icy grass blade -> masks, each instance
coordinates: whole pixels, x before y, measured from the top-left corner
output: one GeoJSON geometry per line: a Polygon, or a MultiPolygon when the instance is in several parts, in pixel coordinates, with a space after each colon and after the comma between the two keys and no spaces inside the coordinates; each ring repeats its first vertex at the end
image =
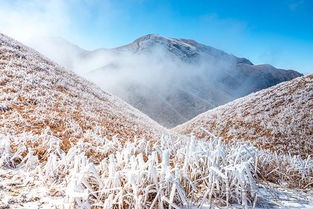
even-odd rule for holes
{"type": "Polygon", "coordinates": [[[111,140],[96,137],[95,141],[79,141],[65,153],[61,148],[61,140],[44,133],[44,135],[16,137],[11,139],[1,136],[0,145],[0,157],[1,167],[5,166],[20,167],[31,176],[37,175],[46,186],[48,191],[51,186],[61,188],[67,208],[79,207],[84,208],[98,207],[113,208],[172,208],[187,207],[191,205],[224,205],[228,206],[234,203],[241,204],[246,208],[255,204],[257,188],[255,182],[259,176],[268,171],[266,166],[275,165],[266,178],[279,175],[280,179],[289,182],[296,170],[299,173],[297,182],[310,186],[307,182],[312,180],[312,158],[302,160],[296,157],[276,155],[244,145],[229,146],[224,144],[221,139],[214,136],[212,140],[207,142],[198,141],[193,136],[189,138],[183,138],[179,140],[163,136],[159,142],[147,142],[142,139],[135,138],[133,142],[122,143],[115,137],[111,140]],[[10,146],[15,145],[17,150],[13,152],[10,146]],[[284,162],[284,171],[280,163],[284,162]],[[35,153],[41,153],[38,157],[35,153]],[[35,143],[41,147],[34,146],[35,143]],[[22,140],[28,138],[32,140],[22,140]]]}

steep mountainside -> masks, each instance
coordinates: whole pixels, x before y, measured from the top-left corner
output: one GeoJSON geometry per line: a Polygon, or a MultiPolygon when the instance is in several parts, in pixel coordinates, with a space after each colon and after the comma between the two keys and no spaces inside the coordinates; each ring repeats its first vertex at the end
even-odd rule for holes
{"type": "Polygon", "coordinates": [[[122,140],[133,139],[134,136],[149,138],[157,138],[166,130],[148,117],[118,98],[102,91],[97,87],[74,74],[66,71],[59,66],[46,59],[36,52],[9,38],[4,35],[0,34],[0,135],[13,136],[23,135],[27,139],[27,134],[32,135],[37,135],[46,134],[57,137],[63,140],[64,148],[68,150],[70,142],[74,142],[80,140],[88,140],[95,137],[96,135],[110,138],[116,135],[122,140]]]}
{"type": "MultiPolygon", "coordinates": [[[[248,94],[300,76],[296,71],[277,69],[269,65],[254,65],[247,59],[237,57],[209,46],[204,45],[192,40],[171,38],[166,38],[159,35],[149,34],[138,39],[127,45],[112,49],[100,49],[93,51],[85,51],[73,54],[72,58],[64,62],[57,60],[61,65],[68,66],[69,61],[75,72],[97,84],[103,89],[122,98],[166,127],[172,127],[187,121],[201,113],[235,99],[248,94]]],[[[74,48],[60,43],[60,52],[64,48],[74,48]]]]}
{"type": "Polygon", "coordinates": [[[173,129],[181,134],[187,134],[194,133],[198,138],[207,139],[211,137],[201,128],[203,128],[216,135],[221,136],[228,142],[232,142],[239,139],[251,143],[259,148],[280,151],[284,153],[288,153],[306,156],[313,154],[313,75],[307,75],[280,84],[236,100],[224,105],[208,111],[185,123],[173,129]]]}

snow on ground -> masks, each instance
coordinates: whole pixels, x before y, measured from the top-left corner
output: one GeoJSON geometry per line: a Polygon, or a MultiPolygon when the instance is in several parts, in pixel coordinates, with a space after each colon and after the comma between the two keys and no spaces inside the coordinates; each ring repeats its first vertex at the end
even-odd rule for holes
{"type": "Polygon", "coordinates": [[[278,185],[266,183],[264,185],[260,185],[259,190],[259,197],[262,201],[261,202],[262,205],[256,207],[261,209],[265,208],[282,209],[286,208],[293,209],[312,209],[313,207],[313,191],[311,190],[304,191],[302,190],[282,188],[278,187],[278,185]]]}
{"type": "MultiPolygon", "coordinates": [[[[276,185],[266,183],[265,185],[259,185],[258,190],[258,195],[259,203],[254,207],[257,209],[313,209],[313,191],[305,191],[288,189],[284,189],[280,188],[276,185]]],[[[239,205],[233,205],[227,208],[232,209],[239,209],[243,207],[239,205]]],[[[201,208],[203,209],[207,209],[211,206],[206,205],[201,208]]],[[[199,207],[192,207],[192,209],[199,209],[199,207]]],[[[213,208],[219,209],[220,207],[210,207],[213,208]]],[[[188,208],[183,208],[186,209],[188,208]]]]}

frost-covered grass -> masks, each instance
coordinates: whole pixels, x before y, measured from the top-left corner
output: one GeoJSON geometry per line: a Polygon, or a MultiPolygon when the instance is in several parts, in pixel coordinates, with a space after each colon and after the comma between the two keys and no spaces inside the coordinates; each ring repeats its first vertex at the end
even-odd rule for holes
{"type": "Polygon", "coordinates": [[[24,141],[22,137],[12,138],[1,136],[0,157],[1,167],[23,169],[31,175],[36,176],[47,188],[47,196],[52,189],[62,197],[66,206],[76,206],[80,208],[100,207],[109,208],[178,208],[182,206],[200,205],[204,204],[227,205],[234,203],[238,203],[245,206],[252,205],[256,194],[256,186],[254,178],[255,172],[255,150],[244,145],[233,147],[227,147],[218,138],[210,142],[199,142],[192,137],[184,140],[175,140],[165,136],[161,138],[159,143],[150,143],[142,139],[136,139],[132,142],[122,143],[116,138],[112,140],[102,139],[97,139],[97,145],[95,146],[87,142],[81,142],[71,147],[66,154],[60,147],[60,139],[48,135],[44,141],[41,135],[39,142],[32,138],[32,146],[29,145],[30,141],[24,141]],[[33,146],[35,144],[40,145],[40,147],[33,146]]]}
{"type": "Polygon", "coordinates": [[[304,159],[300,156],[296,156],[280,154],[275,153],[268,151],[258,151],[258,170],[259,178],[266,181],[272,182],[276,184],[291,188],[312,189],[313,187],[313,160],[311,155],[304,159]]]}
{"type": "Polygon", "coordinates": [[[256,203],[257,191],[256,182],[264,180],[292,187],[305,188],[312,188],[313,163],[310,157],[306,159],[259,150],[244,144],[225,145],[222,140],[209,134],[213,140],[205,142],[197,140],[193,137],[166,137],[158,138],[162,132],[169,133],[145,116],[121,101],[96,89],[90,84],[72,74],[68,73],[26,48],[5,37],[0,35],[1,68],[0,87],[0,207],[5,198],[8,204],[15,204],[8,197],[8,193],[16,196],[26,191],[26,196],[19,198],[24,201],[44,201],[54,204],[54,198],[61,199],[60,204],[66,208],[88,208],[92,207],[113,208],[174,208],[207,205],[227,206],[237,204],[247,207],[256,203]],[[133,138],[136,135],[147,139],[133,138]],[[118,134],[119,138],[113,136],[118,134]]]}
{"type": "Polygon", "coordinates": [[[86,137],[85,132],[90,131],[103,137],[111,137],[117,134],[120,140],[128,140],[138,136],[148,139],[156,139],[167,130],[136,109],[120,99],[103,91],[91,83],[59,66],[45,58],[37,52],[19,43],[0,33],[0,133],[4,134],[19,135],[26,132],[31,132],[38,135],[48,128],[51,134],[61,139],[64,147],[68,146],[68,141],[76,141],[86,137]]]}
{"type": "Polygon", "coordinates": [[[58,196],[66,207],[88,208],[97,206],[105,208],[175,208],[206,205],[228,206],[234,204],[239,204],[245,207],[251,207],[257,204],[258,193],[256,183],[269,181],[284,186],[303,188],[312,188],[313,176],[313,162],[310,158],[303,160],[302,158],[276,154],[269,151],[264,151],[242,144],[229,146],[224,144],[221,139],[216,137],[211,141],[200,141],[191,136],[179,139],[164,136],[157,142],[136,138],[131,142],[123,143],[115,137],[111,140],[90,134],[91,141],[81,141],[72,145],[66,153],[62,149],[62,144],[60,139],[45,133],[40,135],[25,134],[19,137],[0,136],[0,167],[5,169],[22,170],[27,173],[27,182],[30,177],[39,181],[46,189],[44,195],[53,197],[58,196]]]}
{"type": "Polygon", "coordinates": [[[173,129],[182,134],[188,134],[192,133],[200,139],[209,140],[210,136],[204,133],[201,129],[202,127],[218,136],[223,137],[228,143],[237,142],[241,140],[254,146],[260,149],[274,151],[284,154],[299,155],[304,159],[313,154],[313,74],[297,78],[257,92],[210,110],[183,124],[173,129]]]}

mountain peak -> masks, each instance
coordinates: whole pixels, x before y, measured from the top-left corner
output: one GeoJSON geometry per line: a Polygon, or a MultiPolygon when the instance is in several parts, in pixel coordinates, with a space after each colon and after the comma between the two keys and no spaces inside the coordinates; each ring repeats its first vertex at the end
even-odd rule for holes
{"type": "Polygon", "coordinates": [[[249,64],[252,65],[252,64],[248,59],[242,58],[238,58],[221,50],[215,48],[198,42],[194,40],[189,39],[175,38],[165,37],[158,34],[147,34],[137,39],[131,43],[127,45],[116,48],[119,50],[126,51],[130,51],[133,53],[139,54],[143,53],[152,52],[156,49],[158,50],[162,49],[174,56],[179,58],[184,61],[191,62],[197,61],[200,56],[210,57],[210,59],[220,59],[235,60],[239,63],[249,64]]]}
{"type": "Polygon", "coordinates": [[[144,35],[135,40],[134,42],[138,41],[149,40],[164,39],[169,39],[162,36],[159,34],[147,34],[145,35],[144,35]]]}
{"type": "Polygon", "coordinates": [[[200,52],[198,46],[194,40],[191,44],[191,42],[188,42],[183,39],[172,38],[164,37],[158,34],[147,34],[137,39],[131,43],[127,45],[117,48],[120,50],[124,50],[129,51],[140,54],[142,53],[151,52],[156,49],[158,50],[163,49],[173,55],[178,57],[183,60],[185,60],[188,58],[195,57],[200,54],[198,53],[200,52]]]}
{"type": "Polygon", "coordinates": [[[174,39],[164,37],[158,34],[148,34],[141,37],[140,37],[128,45],[126,46],[131,46],[135,45],[137,48],[137,50],[141,49],[145,49],[150,48],[157,46],[168,46],[172,41],[173,43],[174,39]]]}

